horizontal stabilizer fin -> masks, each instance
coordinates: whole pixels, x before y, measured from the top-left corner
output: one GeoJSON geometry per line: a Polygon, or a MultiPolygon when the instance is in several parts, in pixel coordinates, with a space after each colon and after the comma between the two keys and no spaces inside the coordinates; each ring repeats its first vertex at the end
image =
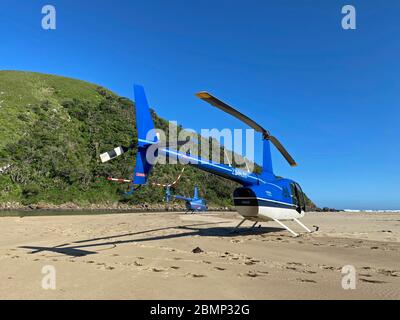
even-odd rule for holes
{"type": "Polygon", "coordinates": [[[193,199],[182,196],[177,195],[173,195],[174,198],[179,200],[188,201],[192,201],[193,199]]]}

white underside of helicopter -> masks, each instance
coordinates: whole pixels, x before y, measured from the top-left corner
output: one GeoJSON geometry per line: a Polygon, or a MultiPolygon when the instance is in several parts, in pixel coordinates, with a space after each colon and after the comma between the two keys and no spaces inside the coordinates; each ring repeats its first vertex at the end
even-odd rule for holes
{"type": "Polygon", "coordinates": [[[235,230],[239,228],[247,219],[254,222],[253,228],[259,222],[265,222],[274,221],[287,230],[296,237],[300,235],[294,231],[289,227],[281,221],[293,221],[303,228],[306,232],[311,233],[312,231],[306,226],[297,219],[304,217],[304,212],[299,213],[295,208],[280,208],[264,206],[237,206],[238,213],[243,216],[243,220],[235,228],[235,230]]]}
{"type": "Polygon", "coordinates": [[[236,208],[239,214],[248,220],[255,221],[263,222],[278,220],[282,221],[286,221],[304,217],[304,212],[299,213],[295,208],[291,209],[287,208],[282,208],[263,206],[237,206],[236,208]]]}
{"type": "MultiPolygon", "coordinates": [[[[244,219],[240,223],[235,229],[239,227],[247,220],[256,222],[253,226],[254,227],[257,222],[264,222],[274,221],[287,230],[295,236],[299,235],[281,221],[294,221],[309,233],[313,232],[309,228],[299,221],[298,219],[304,217],[305,213],[304,211],[298,212],[296,206],[278,202],[279,201],[268,200],[271,204],[270,206],[266,205],[237,205],[236,208],[238,212],[244,219]],[[276,206],[276,205],[281,203],[282,207],[276,206]]],[[[265,201],[267,199],[253,198],[235,198],[242,200],[244,199],[261,200],[265,201]]]]}

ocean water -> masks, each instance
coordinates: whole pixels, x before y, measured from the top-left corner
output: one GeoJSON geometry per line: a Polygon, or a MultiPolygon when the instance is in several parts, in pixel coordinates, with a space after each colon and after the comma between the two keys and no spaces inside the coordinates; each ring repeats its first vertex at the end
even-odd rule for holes
{"type": "Polygon", "coordinates": [[[400,213],[400,210],[364,210],[348,209],[343,210],[346,212],[358,212],[375,213],[381,213],[379,212],[386,213],[400,213]]]}

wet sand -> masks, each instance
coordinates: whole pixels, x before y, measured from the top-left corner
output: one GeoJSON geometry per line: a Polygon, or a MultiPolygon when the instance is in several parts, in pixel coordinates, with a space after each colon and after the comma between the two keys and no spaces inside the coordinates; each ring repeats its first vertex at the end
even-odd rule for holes
{"type": "MultiPolygon", "coordinates": [[[[263,223],[262,227],[250,230],[251,222],[247,222],[238,234],[229,234],[232,229],[241,219],[237,213],[212,213],[189,215],[173,213],[140,213],[73,216],[0,217],[0,299],[400,299],[400,213],[310,213],[301,221],[310,227],[318,226],[320,231],[295,238],[275,223],[263,223]],[[344,290],[341,285],[343,276],[341,270],[346,264],[356,267],[356,290],[344,290]],[[56,268],[56,290],[46,290],[42,289],[42,268],[49,265],[56,268]],[[198,247],[204,252],[198,253],[191,252],[198,247]]],[[[288,222],[289,227],[300,232],[301,228],[292,222],[288,222]]]]}

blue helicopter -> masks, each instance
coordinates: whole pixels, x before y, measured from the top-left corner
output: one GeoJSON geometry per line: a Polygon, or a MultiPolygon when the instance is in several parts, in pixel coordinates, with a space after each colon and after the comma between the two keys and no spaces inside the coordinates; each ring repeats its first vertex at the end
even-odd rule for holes
{"type": "Polygon", "coordinates": [[[196,186],[194,189],[194,194],[193,198],[181,196],[179,195],[174,195],[171,193],[171,189],[169,185],[166,188],[166,202],[168,202],[173,198],[185,201],[186,210],[186,214],[190,212],[192,213],[199,212],[203,212],[208,211],[208,208],[205,200],[199,197],[198,187],[196,186]]]}
{"type": "MultiPolygon", "coordinates": [[[[304,217],[306,209],[306,204],[304,194],[299,184],[293,180],[277,177],[273,172],[270,146],[272,142],[291,166],[298,166],[294,160],[278,140],[268,131],[248,117],[207,92],[199,92],[196,96],[215,107],[237,118],[258,132],[262,134],[263,146],[263,168],[260,174],[249,172],[223,164],[216,163],[206,159],[177,151],[172,147],[160,142],[158,137],[154,130],[154,125],[143,86],[134,85],[138,139],[137,147],[136,164],[129,194],[133,194],[137,187],[146,184],[153,165],[146,157],[147,152],[150,147],[157,149],[156,156],[161,154],[184,160],[192,166],[202,170],[236,182],[243,185],[234,191],[233,198],[236,209],[243,219],[235,228],[239,228],[247,220],[254,221],[253,228],[260,222],[274,221],[294,235],[299,235],[282,222],[285,221],[294,221],[309,233],[313,232],[297,219],[304,217]],[[154,132],[149,140],[148,134],[154,132]]],[[[104,163],[117,157],[133,147],[119,147],[100,156],[104,163]]]]}

